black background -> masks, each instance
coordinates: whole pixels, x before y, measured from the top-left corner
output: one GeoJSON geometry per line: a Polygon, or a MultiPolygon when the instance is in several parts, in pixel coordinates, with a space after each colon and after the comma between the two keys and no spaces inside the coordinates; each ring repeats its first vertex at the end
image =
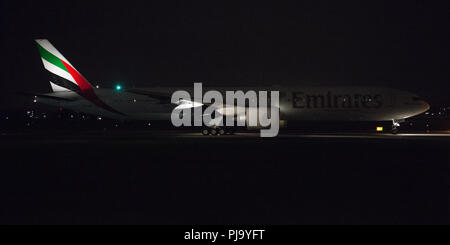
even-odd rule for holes
{"type": "MultiPolygon", "coordinates": [[[[332,1],[299,1],[286,3],[195,1],[1,1],[2,43],[1,90],[6,91],[22,90],[44,92],[50,91],[48,83],[33,38],[47,38],[64,54],[79,71],[93,83],[108,87],[118,80],[126,86],[148,87],[154,85],[170,86],[176,84],[191,86],[195,80],[210,85],[245,85],[253,83],[307,85],[373,85],[394,87],[418,93],[432,103],[446,102],[449,89],[448,59],[449,27],[447,1],[359,1],[352,2],[332,1]]],[[[4,95],[1,105],[10,106],[20,104],[20,98],[4,95]]]]}

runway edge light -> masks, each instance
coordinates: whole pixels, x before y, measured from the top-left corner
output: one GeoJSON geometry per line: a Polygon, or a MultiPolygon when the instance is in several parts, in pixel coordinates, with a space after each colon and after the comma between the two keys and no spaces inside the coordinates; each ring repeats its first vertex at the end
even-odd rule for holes
{"type": "Polygon", "coordinates": [[[383,127],[378,126],[377,128],[376,126],[376,131],[378,132],[382,132],[383,131],[383,127]]]}

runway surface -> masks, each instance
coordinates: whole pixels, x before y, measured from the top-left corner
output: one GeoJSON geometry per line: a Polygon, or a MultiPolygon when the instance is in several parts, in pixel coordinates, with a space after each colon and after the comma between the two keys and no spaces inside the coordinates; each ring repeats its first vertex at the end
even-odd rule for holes
{"type": "MultiPolygon", "coordinates": [[[[257,140],[261,137],[259,132],[238,132],[232,135],[219,135],[215,136],[211,135],[205,136],[196,131],[157,130],[139,131],[133,131],[115,130],[103,131],[99,130],[95,131],[74,131],[70,132],[64,131],[42,131],[26,131],[4,132],[0,133],[0,143],[7,140],[9,144],[13,141],[32,140],[39,140],[41,143],[54,141],[65,142],[70,142],[83,139],[90,140],[107,141],[114,140],[109,143],[122,143],[129,140],[135,142],[136,140],[144,141],[182,139],[180,138],[190,139],[209,139],[218,141],[225,140],[231,141],[244,138],[257,140]]],[[[288,131],[286,132],[280,132],[278,136],[270,138],[264,138],[264,140],[295,139],[322,138],[320,139],[347,139],[400,140],[441,140],[445,141],[450,140],[450,132],[410,133],[390,134],[392,133],[351,133],[347,132],[325,133],[309,133],[294,131],[288,131]]]]}
{"type": "Polygon", "coordinates": [[[196,132],[172,131],[102,131],[76,132],[25,131],[21,132],[4,132],[0,134],[1,163],[0,168],[0,224],[7,224],[375,224],[450,224],[450,136],[444,133],[418,134],[308,134],[300,132],[282,132],[277,138],[260,138],[258,133],[238,133],[233,136],[203,136],[196,132]]]}

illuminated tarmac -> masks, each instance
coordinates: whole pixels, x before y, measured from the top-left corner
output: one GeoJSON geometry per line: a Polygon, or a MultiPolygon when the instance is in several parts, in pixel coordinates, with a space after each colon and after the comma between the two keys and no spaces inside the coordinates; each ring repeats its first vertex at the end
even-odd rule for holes
{"type": "MultiPolygon", "coordinates": [[[[438,133],[418,133],[396,134],[354,134],[356,133],[350,134],[344,134],[346,133],[338,134],[317,134],[287,133],[283,133],[276,136],[282,138],[372,138],[370,139],[385,138],[383,139],[390,138],[394,139],[403,138],[412,138],[435,137],[449,137],[450,134],[438,133]]],[[[238,133],[234,136],[243,137],[257,137],[260,135],[257,133],[238,133]]]]}
{"type": "MultiPolygon", "coordinates": [[[[232,135],[221,135],[213,136],[211,135],[205,136],[198,132],[162,130],[151,130],[147,131],[83,131],[79,132],[57,131],[40,131],[18,132],[6,132],[0,133],[0,143],[6,140],[9,142],[13,141],[32,140],[40,140],[41,143],[59,141],[63,142],[88,141],[97,141],[95,140],[114,142],[120,142],[131,141],[135,143],[139,141],[152,141],[159,140],[161,141],[175,139],[215,139],[219,140],[248,139],[254,139],[256,140],[260,138],[260,132],[238,132],[232,135]]],[[[264,140],[291,139],[302,139],[306,140],[315,138],[324,140],[329,139],[352,139],[359,140],[363,139],[374,140],[380,139],[387,140],[450,140],[450,133],[443,132],[425,133],[401,133],[397,134],[383,133],[308,133],[302,132],[290,131],[288,132],[280,132],[278,136],[271,138],[264,138],[264,140]]]]}

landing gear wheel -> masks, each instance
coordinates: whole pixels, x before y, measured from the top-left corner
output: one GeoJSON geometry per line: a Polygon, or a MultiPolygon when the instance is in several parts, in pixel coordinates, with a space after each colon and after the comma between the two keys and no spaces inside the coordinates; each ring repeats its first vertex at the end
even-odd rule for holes
{"type": "Polygon", "coordinates": [[[215,134],[216,136],[218,132],[217,129],[210,129],[210,134],[215,136],[215,134]]]}
{"type": "Polygon", "coordinates": [[[205,128],[205,129],[202,130],[201,133],[206,136],[207,135],[209,135],[209,130],[205,128]]]}
{"type": "Polygon", "coordinates": [[[219,136],[220,135],[222,135],[226,134],[226,131],[224,129],[220,128],[218,131],[219,136]]]}
{"type": "Polygon", "coordinates": [[[400,130],[396,127],[393,127],[391,131],[392,134],[397,134],[399,131],[400,130]]]}

